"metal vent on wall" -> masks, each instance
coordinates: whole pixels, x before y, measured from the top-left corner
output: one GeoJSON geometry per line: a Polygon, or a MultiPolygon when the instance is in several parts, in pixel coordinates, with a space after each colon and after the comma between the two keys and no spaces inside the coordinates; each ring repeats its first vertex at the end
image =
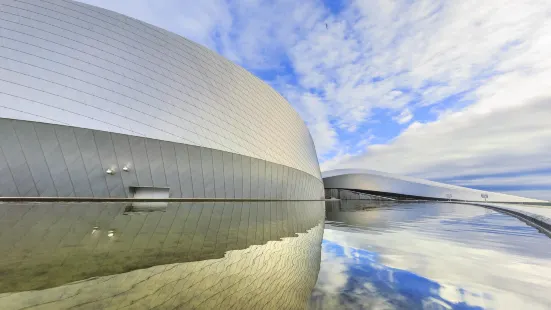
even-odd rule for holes
{"type": "MultiPolygon", "coordinates": [[[[130,193],[132,198],[141,199],[169,199],[169,192],[170,188],[166,187],[152,187],[130,186],[130,193]]],[[[128,212],[144,212],[161,211],[165,211],[168,205],[168,201],[158,201],[150,202],[144,201],[145,202],[136,201],[131,204],[126,210],[128,212]]]]}

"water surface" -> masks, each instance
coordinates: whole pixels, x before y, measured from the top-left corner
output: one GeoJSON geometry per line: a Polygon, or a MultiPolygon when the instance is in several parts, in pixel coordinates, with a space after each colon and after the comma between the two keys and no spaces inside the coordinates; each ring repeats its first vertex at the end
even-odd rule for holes
{"type": "Polygon", "coordinates": [[[364,201],[308,202],[275,201],[271,202],[229,202],[171,203],[161,208],[140,208],[129,211],[128,205],[121,203],[0,203],[0,309],[304,309],[308,307],[323,309],[551,309],[549,290],[551,286],[551,239],[515,218],[476,206],[433,203],[372,203],[364,201]]]}
{"type": "Polygon", "coordinates": [[[207,202],[202,203],[169,203],[167,207],[148,212],[128,212],[128,205],[119,203],[70,203],[0,204],[0,305],[0,309],[197,309],[305,309],[319,271],[321,243],[323,232],[324,202],[207,202]]]}
{"type": "Polygon", "coordinates": [[[326,211],[327,218],[323,240],[321,268],[317,283],[312,295],[310,308],[315,309],[551,309],[551,239],[518,219],[476,206],[443,203],[377,204],[364,201],[341,201],[327,204],[326,211]]]}

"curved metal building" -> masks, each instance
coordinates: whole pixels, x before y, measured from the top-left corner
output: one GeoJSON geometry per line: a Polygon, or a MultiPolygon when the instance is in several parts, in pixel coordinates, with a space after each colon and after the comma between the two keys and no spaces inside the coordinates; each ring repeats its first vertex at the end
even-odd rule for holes
{"type": "Polygon", "coordinates": [[[350,190],[361,193],[383,197],[393,197],[401,199],[425,199],[475,201],[502,202],[544,202],[539,200],[505,194],[483,191],[457,186],[420,179],[375,171],[371,170],[357,169],[340,169],[329,171],[323,173],[323,179],[326,192],[326,196],[336,196],[340,190],[350,190]]]}
{"type": "Polygon", "coordinates": [[[322,196],[323,188],[314,144],[305,124],[284,98],[266,84],[247,71],[204,47],[170,32],[119,14],[77,2],[62,0],[32,1],[0,0],[0,196],[46,196],[127,197],[132,195],[132,188],[148,187],[169,188],[171,197],[316,199],[322,196]]]}

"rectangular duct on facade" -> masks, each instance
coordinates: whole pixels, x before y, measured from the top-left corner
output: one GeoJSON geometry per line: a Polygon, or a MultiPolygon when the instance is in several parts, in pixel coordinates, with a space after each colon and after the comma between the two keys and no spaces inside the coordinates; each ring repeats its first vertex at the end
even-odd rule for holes
{"type": "MultiPolygon", "coordinates": [[[[169,194],[170,188],[165,187],[130,186],[130,194],[132,198],[141,199],[169,199],[169,194]]],[[[168,201],[148,202],[133,202],[128,211],[138,212],[161,211],[165,211],[168,205],[168,201]]]]}

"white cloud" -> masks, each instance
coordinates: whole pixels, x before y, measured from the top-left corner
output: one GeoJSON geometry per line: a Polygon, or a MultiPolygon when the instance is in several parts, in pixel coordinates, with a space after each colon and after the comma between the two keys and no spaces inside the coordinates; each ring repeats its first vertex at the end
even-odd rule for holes
{"type": "Polygon", "coordinates": [[[321,171],[326,171],[334,169],[337,166],[342,162],[348,161],[349,159],[353,157],[353,155],[349,153],[341,151],[339,151],[336,155],[331,158],[326,160],[321,163],[320,162],[320,167],[321,171]]]}
{"type": "Polygon", "coordinates": [[[406,108],[400,114],[393,118],[394,120],[400,124],[405,124],[409,122],[413,117],[413,116],[410,110],[406,108]]]}
{"type": "MultiPolygon", "coordinates": [[[[541,50],[551,51],[545,23],[550,5],[543,2],[489,1],[482,3],[467,2],[409,1],[355,1],[340,15],[327,17],[328,30],[322,24],[315,28],[290,49],[289,54],[298,77],[298,84],[307,89],[314,89],[323,96],[336,126],[355,129],[370,117],[374,108],[391,109],[397,123],[404,124],[412,121],[415,108],[436,104],[451,96],[456,96],[452,103],[438,109],[440,118],[458,111],[470,104],[479,104],[478,110],[491,110],[524,104],[528,101],[548,93],[544,84],[550,61],[541,50]]],[[[435,144],[434,149],[448,146],[435,144]]],[[[455,157],[442,156],[446,161],[455,157]]]]}
{"type": "MultiPolygon", "coordinates": [[[[449,96],[464,93],[471,104],[443,107],[437,121],[426,123],[414,122],[396,138],[384,145],[370,146],[365,154],[323,166],[327,168],[346,167],[375,168],[384,171],[430,178],[442,178],[468,174],[490,174],[551,168],[548,152],[551,146],[551,89],[547,83],[551,78],[551,60],[547,55],[551,54],[551,24],[547,22],[551,3],[539,1],[511,1],[453,2],[418,1],[409,5],[396,0],[391,6],[388,2],[366,1],[357,4],[360,18],[356,26],[371,50],[372,64],[378,72],[404,73],[389,79],[395,88],[411,89],[421,97],[421,101],[405,109],[414,109],[420,105],[432,105],[449,96]]],[[[395,120],[405,122],[407,114],[404,110],[395,120]]],[[[551,180],[541,180],[547,185],[551,185],[551,180]]]]}
{"type": "MultiPolygon", "coordinates": [[[[414,123],[397,138],[386,145],[369,146],[366,153],[343,161],[332,166],[346,168],[359,167],[366,168],[375,167],[379,170],[395,173],[413,175],[428,178],[447,178],[459,175],[487,175],[507,172],[511,173],[551,168],[551,159],[548,155],[548,151],[551,147],[551,129],[548,124],[551,119],[551,97],[547,99],[536,99],[523,105],[505,109],[497,108],[490,112],[485,111],[485,103],[476,104],[462,111],[442,117],[437,121],[425,124],[414,123]]],[[[547,184],[551,184],[548,179],[547,184]]]]}
{"type": "Polygon", "coordinates": [[[268,2],[256,0],[251,0],[235,2],[222,0],[207,0],[203,1],[179,0],[154,1],[150,0],[81,0],[79,1],[112,10],[144,21],[182,35],[192,40],[220,53],[230,59],[250,69],[272,69],[280,66],[281,57],[285,52],[288,46],[294,43],[301,34],[310,30],[323,12],[323,7],[318,6],[315,1],[302,1],[282,0],[277,2],[268,2]]]}

